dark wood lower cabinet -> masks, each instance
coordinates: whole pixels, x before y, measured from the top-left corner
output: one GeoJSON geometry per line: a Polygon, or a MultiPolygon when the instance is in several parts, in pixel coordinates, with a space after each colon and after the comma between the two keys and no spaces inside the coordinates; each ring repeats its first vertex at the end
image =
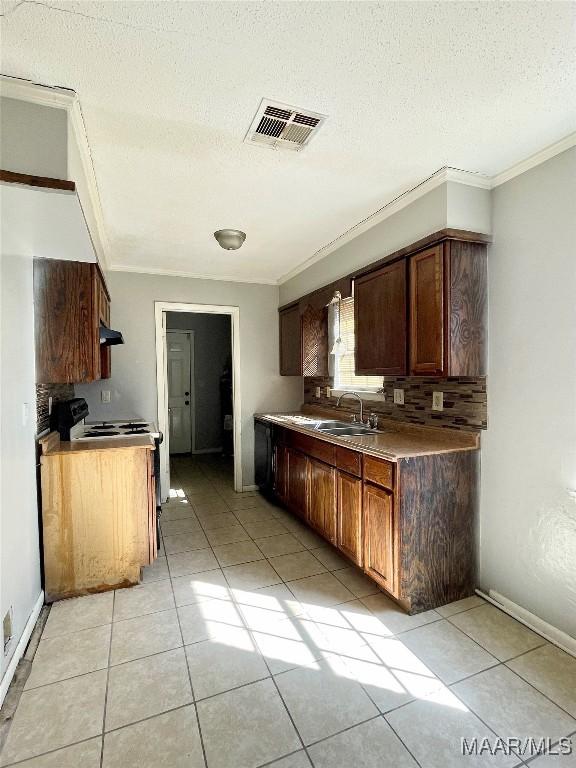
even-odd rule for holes
{"type": "Polygon", "coordinates": [[[396,595],[396,568],[395,559],[396,555],[395,536],[394,506],[393,493],[386,489],[367,483],[364,486],[363,516],[364,550],[364,568],[367,574],[392,594],[396,595]]]}
{"type": "Polygon", "coordinates": [[[286,500],[287,505],[295,514],[304,519],[307,519],[308,511],[308,460],[307,456],[288,447],[287,452],[287,477],[286,500]]]}
{"type": "Polygon", "coordinates": [[[309,459],[309,488],[308,511],[308,521],[311,526],[333,544],[336,544],[336,500],[337,496],[336,479],[336,472],[335,468],[315,459],[309,459]]]}
{"type": "Polygon", "coordinates": [[[475,517],[477,508],[479,459],[477,451],[457,451],[443,454],[401,458],[393,462],[348,449],[284,427],[275,432],[273,451],[274,497],[308,524],[371,578],[410,613],[417,613],[475,594],[475,517]]]}
{"type": "Polygon", "coordinates": [[[342,552],[358,565],[362,566],[363,561],[362,548],[362,480],[338,470],[337,479],[337,545],[342,552]]]}

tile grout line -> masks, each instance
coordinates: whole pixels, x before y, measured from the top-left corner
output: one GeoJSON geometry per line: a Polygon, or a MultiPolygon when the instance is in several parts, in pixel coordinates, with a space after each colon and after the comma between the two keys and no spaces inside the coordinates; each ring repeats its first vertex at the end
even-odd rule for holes
{"type": "MultiPolygon", "coordinates": [[[[178,610],[176,609],[176,615],[178,623],[186,667],[192,700],[192,704],[194,708],[195,715],[203,758],[205,768],[207,768],[208,764],[203,736],[200,721],[195,693],[186,650],[180,617],[178,610]]],[[[175,600],[171,578],[170,581],[174,602],[175,600]]],[[[170,566],[168,563],[168,571],[171,576],[170,566]]]]}
{"type": "Polygon", "coordinates": [[[115,607],[116,595],[113,591],[111,623],[110,626],[110,636],[108,652],[108,660],[106,674],[106,680],[104,704],[102,719],[101,753],[100,756],[100,768],[103,768],[105,732],[107,707],[110,675],[110,668],[113,632],[113,622],[115,607]]]}

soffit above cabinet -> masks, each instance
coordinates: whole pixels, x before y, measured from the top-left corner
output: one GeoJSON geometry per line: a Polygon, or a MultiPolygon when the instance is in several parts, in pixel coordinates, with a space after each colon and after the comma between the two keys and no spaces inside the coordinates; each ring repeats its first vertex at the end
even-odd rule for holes
{"type": "Polygon", "coordinates": [[[96,262],[97,258],[76,191],[53,189],[3,182],[0,185],[0,202],[2,226],[2,253],[6,255],[48,258],[89,262],[96,262]]]}

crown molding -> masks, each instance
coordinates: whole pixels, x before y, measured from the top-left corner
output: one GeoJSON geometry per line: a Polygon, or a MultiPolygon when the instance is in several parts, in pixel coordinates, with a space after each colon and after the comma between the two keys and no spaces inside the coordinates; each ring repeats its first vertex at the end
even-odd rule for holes
{"type": "Polygon", "coordinates": [[[401,194],[370,215],[318,250],[310,257],[278,280],[279,285],[283,284],[334,251],[411,204],[429,192],[447,182],[454,182],[484,189],[491,189],[491,178],[484,175],[450,167],[443,167],[435,172],[421,183],[401,194]]]}
{"type": "Polygon", "coordinates": [[[265,279],[256,277],[250,278],[231,276],[222,276],[203,274],[198,273],[157,268],[146,268],[135,265],[112,264],[107,268],[111,271],[143,274],[172,277],[182,277],[200,280],[207,280],[221,282],[228,282],[278,286],[279,282],[275,279],[265,279]]]}
{"type": "Polygon", "coordinates": [[[104,270],[109,269],[109,256],[110,250],[103,219],[101,202],[91,153],[82,112],[77,93],[71,89],[42,85],[26,80],[5,75],[0,75],[0,93],[3,97],[16,99],[44,106],[66,110],[68,117],[68,127],[75,139],[85,180],[88,201],[94,217],[97,238],[97,242],[93,242],[98,260],[104,270]]]}
{"type": "Polygon", "coordinates": [[[513,165],[506,170],[492,177],[492,188],[497,187],[539,165],[545,162],[555,156],[575,146],[576,146],[576,132],[573,132],[562,139],[546,147],[522,161],[513,165]]]}

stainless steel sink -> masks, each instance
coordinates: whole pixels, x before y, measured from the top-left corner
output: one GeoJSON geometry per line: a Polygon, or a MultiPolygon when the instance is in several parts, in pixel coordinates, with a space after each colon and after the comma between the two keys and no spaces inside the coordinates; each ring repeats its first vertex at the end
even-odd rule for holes
{"type": "MultiPolygon", "coordinates": [[[[319,421],[315,424],[314,429],[321,431],[327,431],[331,429],[340,428],[349,428],[355,425],[350,422],[346,422],[338,420],[326,420],[324,421],[319,421]]],[[[358,426],[362,428],[359,424],[358,426]]]]}
{"type": "Polygon", "coordinates": [[[352,425],[342,425],[344,426],[331,427],[327,427],[317,430],[334,436],[349,436],[372,435],[376,434],[374,431],[366,427],[359,425],[356,426],[352,425]]]}

